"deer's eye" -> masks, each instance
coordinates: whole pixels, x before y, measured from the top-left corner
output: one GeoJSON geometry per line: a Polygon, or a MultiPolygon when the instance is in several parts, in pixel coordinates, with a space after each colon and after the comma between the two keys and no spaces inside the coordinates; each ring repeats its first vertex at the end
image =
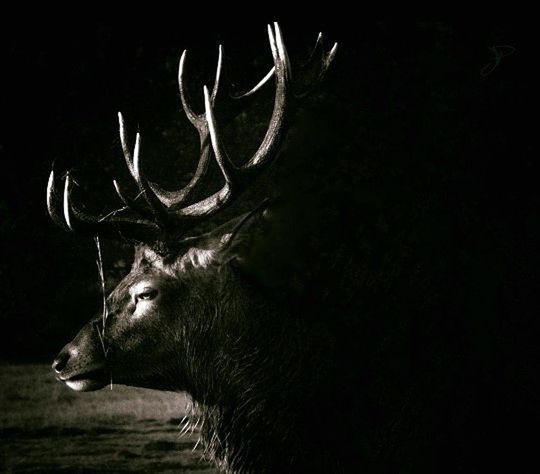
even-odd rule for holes
{"type": "Polygon", "coordinates": [[[135,298],[136,302],[143,300],[144,301],[152,300],[153,299],[157,296],[158,292],[157,290],[150,288],[146,288],[141,292],[137,294],[135,298]]]}

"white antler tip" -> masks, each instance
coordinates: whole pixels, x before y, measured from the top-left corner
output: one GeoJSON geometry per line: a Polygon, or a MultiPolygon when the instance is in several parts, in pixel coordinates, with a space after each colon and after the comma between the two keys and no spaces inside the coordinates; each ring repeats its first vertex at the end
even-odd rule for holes
{"type": "Polygon", "coordinates": [[[123,114],[119,111],[118,114],[118,118],[120,130],[123,131],[125,123],[124,120],[123,114]]]}
{"type": "Polygon", "coordinates": [[[140,144],[141,136],[139,132],[137,132],[136,137],[133,156],[133,166],[134,176],[137,181],[141,180],[140,179],[139,160],[140,162],[140,144]]]}
{"type": "Polygon", "coordinates": [[[179,82],[180,80],[181,82],[184,65],[185,60],[187,52],[187,49],[185,49],[182,53],[180,58],[179,65],[179,82]]]}
{"type": "Polygon", "coordinates": [[[54,181],[54,169],[51,169],[51,171],[49,175],[47,188],[47,192],[49,192],[49,189],[53,187],[52,186],[54,181]]]}
{"type": "Polygon", "coordinates": [[[278,54],[276,43],[276,41],[273,30],[270,24],[269,23],[267,27],[268,31],[268,34],[271,51],[275,61],[277,60],[278,54]]]}
{"type": "Polygon", "coordinates": [[[267,30],[270,42],[271,42],[271,44],[275,42],[274,36],[274,32],[272,27],[269,23],[267,26],[267,30]]]}
{"type": "Polygon", "coordinates": [[[277,46],[278,55],[282,61],[287,61],[288,63],[287,55],[285,47],[281,30],[277,22],[274,23],[275,27],[275,43],[277,46]]]}
{"type": "Polygon", "coordinates": [[[119,185],[116,179],[113,179],[113,185],[115,190],[117,194],[120,198],[123,202],[124,200],[124,199],[119,185]]]}
{"type": "Polygon", "coordinates": [[[51,170],[48,180],[47,187],[47,205],[49,209],[51,208],[52,204],[52,196],[54,181],[54,170],[51,170]]]}
{"type": "Polygon", "coordinates": [[[63,202],[64,218],[69,229],[73,231],[71,220],[70,209],[69,197],[69,193],[71,182],[71,178],[69,172],[67,172],[65,180],[63,202]]]}
{"type": "Polygon", "coordinates": [[[141,136],[140,132],[137,132],[136,135],[135,145],[134,154],[138,157],[140,149],[141,136]]]}

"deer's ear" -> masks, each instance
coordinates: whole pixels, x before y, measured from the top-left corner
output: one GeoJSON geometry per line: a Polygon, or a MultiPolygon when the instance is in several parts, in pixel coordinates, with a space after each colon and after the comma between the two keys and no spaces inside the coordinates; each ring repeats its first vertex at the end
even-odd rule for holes
{"type": "Polygon", "coordinates": [[[180,272],[192,268],[203,268],[213,265],[235,264],[240,255],[250,251],[253,242],[257,240],[257,235],[262,231],[264,209],[260,206],[251,212],[235,218],[207,233],[181,241],[181,245],[186,247],[181,256],[175,263],[175,269],[180,272]]]}
{"type": "Polygon", "coordinates": [[[270,207],[265,205],[241,217],[226,238],[220,253],[222,262],[228,264],[242,277],[248,279],[257,285],[273,288],[287,286],[291,284],[291,265],[294,265],[295,260],[290,248],[291,242],[287,240],[290,235],[286,228],[287,224],[278,206],[274,205],[270,207]]]}
{"type": "Polygon", "coordinates": [[[264,241],[269,229],[269,209],[265,206],[260,206],[250,212],[232,220],[227,225],[227,231],[221,235],[221,257],[224,262],[233,261],[237,264],[240,262],[250,258],[252,253],[256,252],[259,245],[264,241]]]}

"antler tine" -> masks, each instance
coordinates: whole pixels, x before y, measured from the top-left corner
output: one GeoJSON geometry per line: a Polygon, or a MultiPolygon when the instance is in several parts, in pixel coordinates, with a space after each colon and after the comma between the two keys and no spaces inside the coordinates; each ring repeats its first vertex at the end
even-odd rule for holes
{"type": "Polygon", "coordinates": [[[153,190],[142,172],[140,165],[140,156],[141,136],[139,132],[137,132],[133,155],[133,171],[135,180],[142,194],[157,222],[161,226],[165,226],[168,221],[167,209],[153,190]]]}
{"type": "Polygon", "coordinates": [[[193,125],[197,127],[197,124],[196,124],[198,116],[195,114],[187,101],[186,96],[184,84],[184,66],[187,53],[187,50],[184,50],[181,56],[179,64],[178,80],[180,95],[181,100],[184,111],[187,117],[193,125]]]}
{"type": "MultiPolygon", "coordinates": [[[[160,199],[156,195],[141,171],[140,166],[140,147],[141,137],[139,132],[137,132],[133,155],[131,152],[128,144],[125,123],[122,113],[118,111],[119,127],[119,133],[123,152],[126,163],[130,173],[134,179],[140,191],[157,221],[160,225],[164,225],[167,220],[167,216],[166,209],[160,199]]],[[[125,203],[129,200],[123,195],[116,182],[115,188],[121,200],[125,203]]],[[[130,204],[125,204],[129,207],[133,209],[141,207],[136,205],[134,201],[130,200],[130,204]]]]}
{"type": "Polygon", "coordinates": [[[47,209],[50,216],[55,223],[59,226],[65,229],[69,229],[66,224],[62,210],[62,196],[56,188],[56,178],[54,168],[54,164],[49,177],[47,187],[47,209]]]}
{"type": "Polygon", "coordinates": [[[159,234],[159,227],[150,221],[143,219],[113,218],[106,218],[100,219],[83,212],[75,208],[71,202],[71,198],[72,178],[68,172],[65,179],[62,205],[65,225],[70,230],[74,232],[90,236],[95,236],[99,235],[109,237],[116,238],[120,236],[140,242],[153,242],[159,234]]]}
{"type": "MultiPolygon", "coordinates": [[[[323,78],[335,56],[337,49],[338,43],[336,42],[328,53],[325,53],[323,46],[323,34],[320,32],[310,53],[307,60],[300,67],[304,69],[312,65],[315,61],[319,52],[321,57],[321,68],[314,83],[319,82],[323,78]]],[[[261,89],[261,88],[268,83],[275,73],[275,67],[272,67],[266,75],[253,87],[245,92],[229,95],[233,99],[243,99],[251,96],[261,89]]],[[[295,98],[300,98],[308,94],[309,90],[299,94],[295,94],[295,98]]],[[[291,68],[288,60],[287,59],[289,72],[292,73],[292,68],[291,68]]],[[[269,25],[269,36],[273,34],[269,25]]]]}
{"type": "Polygon", "coordinates": [[[273,76],[275,71],[275,67],[272,67],[269,71],[254,87],[243,93],[237,94],[230,94],[231,98],[235,99],[239,99],[246,98],[254,94],[261,89],[264,85],[268,83],[273,76]]]}
{"type": "Polygon", "coordinates": [[[332,62],[337,52],[338,44],[339,43],[335,42],[329,53],[324,54],[324,56],[322,62],[321,72],[320,72],[318,80],[320,81],[326,73],[332,62]]]}
{"type": "Polygon", "coordinates": [[[275,64],[276,62],[278,57],[278,53],[276,43],[274,32],[271,25],[269,23],[267,26],[267,33],[269,38],[269,42],[272,54],[274,61],[275,64]]]}
{"type": "MultiPolygon", "coordinates": [[[[142,195],[149,206],[153,215],[163,224],[167,221],[166,205],[156,192],[155,186],[144,177],[140,170],[140,145],[141,137],[139,132],[136,136],[136,141],[133,154],[131,152],[127,141],[127,137],[125,123],[122,113],[118,111],[119,127],[119,132],[123,154],[130,173],[136,182],[142,195]]],[[[116,183],[115,188],[121,200],[125,203],[127,202],[126,197],[119,190],[116,183]]],[[[141,207],[135,204],[135,201],[129,200],[130,204],[127,206],[133,209],[137,208],[140,213],[141,207]]]]}
{"type": "MultiPolygon", "coordinates": [[[[276,69],[274,65],[265,76],[253,87],[247,91],[242,93],[236,94],[231,94],[231,98],[235,99],[239,99],[246,98],[251,96],[261,89],[264,85],[268,83],[270,79],[274,76],[276,69]]],[[[267,28],[271,50],[275,62],[278,55],[276,40],[270,24],[266,26],[267,28]]],[[[277,31],[279,31],[280,40],[282,41],[281,33],[279,29],[279,26],[276,21],[274,24],[277,31]]],[[[290,64],[287,56],[287,65],[290,70],[290,64]]]]}
{"type": "Polygon", "coordinates": [[[64,218],[68,227],[72,232],[74,229],[72,223],[71,214],[70,195],[71,183],[71,179],[69,171],[66,176],[64,184],[63,205],[64,218]]]}
{"type": "Polygon", "coordinates": [[[126,164],[133,178],[136,179],[133,163],[133,158],[128,143],[125,126],[125,122],[122,113],[118,111],[119,128],[119,132],[121,144],[122,149],[126,164]]]}
{"type": "MultiPolygon", "coordinates": [[[[146,180],[142,180],[138,169],[140,165],[139,162],[140,135],[137,133],[136,145],[135,145],[137,157],[137,171],[135,165],[135,160],[129,146],[126,131],[125,122],[122,113],[118,111],[119,128],[119,132],[122,149],[126,164],[130,173],[140,190],[140,195],[144,195],[145,199],[152,209],[155,199],[153,199],[144,192],[144,187],[148,188],[149,186],[146,180]]],[[[128,207],[144,215],[147,212],[133,200],[126,197],[122,192],[117,182],[113,179],[113,183],[116,191],[122,202],[128,207]]],[[[153,210],[153,214],[159,214],[154,208],[153,210]]]]}
{"type": "Polygon", "coordinates": [[[322,33],[319,33],[316,42],[308,59],[302,66],[303,69],[311,68],[318,55],[319,59],[319,70],[314,75],[312,82],[303,88],[305,89],[299,92],[295,92],[294,96],[298,99],[302,98],[308,95],[319,82],[321,82],[330,66],[337,52],[338,43],[336,41],[328,53],[324,49],[322,33]]]}
{"type": "Polygon", "coordinates": [[[274,22],[275,35],[277,47],[280,59],[285,63],[285,73],[288,79],[291,79],[292,75],[292,71],[288,54],[286,49],[284,43],[281,30],[278,23],[274,22]]]}
{"type": "MultiPolygon", "coordinates": [[[[187,50],[184,50],[180,58],[178,76],[179,90],[182,104],[185,114],[190,121],[200,132],[202,127],[204,129],[204,114],[196,114],[189,104],[186,97],[184,75],[184,70],[187,52],[187,50]]],[[[222,69],[223,53],[223,49],[222,45],[218,45],[218,57],[215,77],[211,97],[211,104],[214,105],[219,88],[222,69]]]]}
{"type": "Polygon", "coordinates": [[[234,178],[237,173],[237,169],[231,161],[228,156],[224,146],[218,134],[217,127],[214,116],[212,106],[207,87],[203,86],[203,91],[205,102],[205,106],[206,120],[210,134],[211,142],[215,157],[219,167],[225,179],[226,185],[231,186],[234,178]]]}
{"type": "Polygon", "coordinates": [[[323,54],[323,36],[322,32],[319,32],[319,33],[310,54],[309,55],[307,60],[300,66],[304,68],[312,64],[315,60],[317,55],[317,53],[319,53],[323,54]]]}
{"type": "Polygon", "coordinates": [[[220,79],[221,75],[222,67],[223,49],[222,45],[218,45],[218,59],[216,73],[212,92],[210,101],[212,105],[213,106],[214,106],[215,100],[218,92],[220,79]]]}

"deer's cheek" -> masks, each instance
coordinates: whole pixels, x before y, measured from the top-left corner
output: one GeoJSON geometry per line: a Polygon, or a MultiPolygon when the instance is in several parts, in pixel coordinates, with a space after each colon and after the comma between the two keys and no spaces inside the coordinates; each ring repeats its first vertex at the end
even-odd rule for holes
{"type": "Polygon", "coordinates": [[[140,319],[148,317],[151,313],[153,309],[154,303],[153,305],[153,301],[139,301],[136,306],[131,318],[133,320],[140,320],[140,319]]]}

